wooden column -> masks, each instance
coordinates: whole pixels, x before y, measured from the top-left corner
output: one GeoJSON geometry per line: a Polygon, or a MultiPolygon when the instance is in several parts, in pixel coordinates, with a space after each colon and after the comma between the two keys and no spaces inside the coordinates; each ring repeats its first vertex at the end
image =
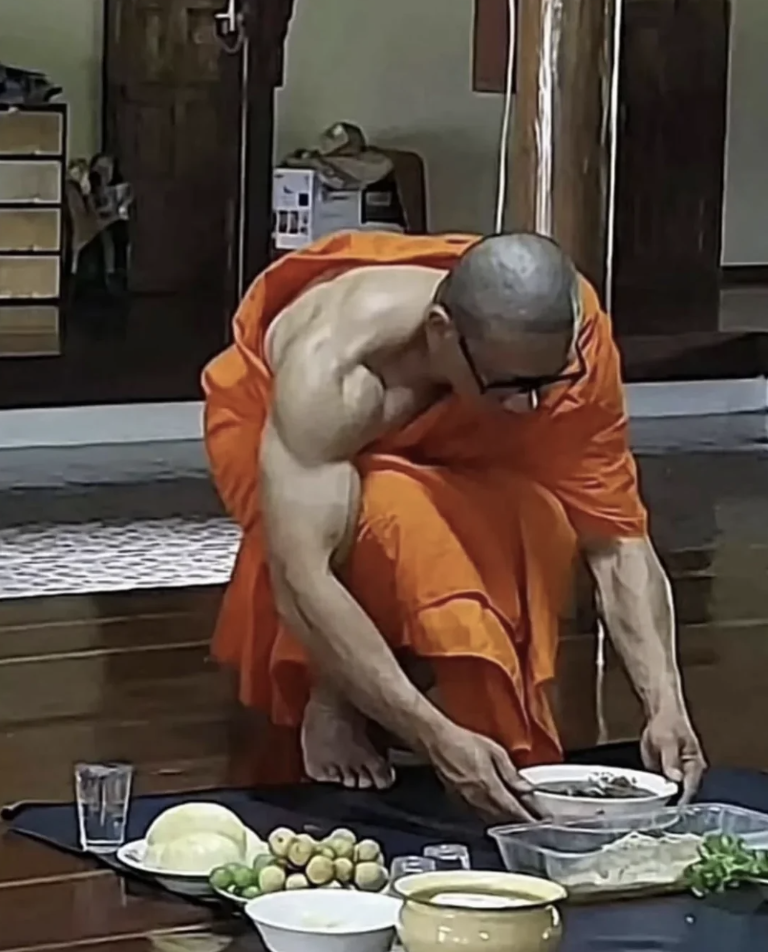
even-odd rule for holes
{"type": "MultiPolygon", "coordinates": [[[[768,367],[765,344],[750,333],[720,330],[721,240],[731,0],[518,0],[518,61],[510,187],[513,208],[508,223],[551,233],[568,250],[584,273],[596,282],[610,308],[630,380],[652,380],[750,376],[768,367]],[[543,145],[551,145],[552,166],[541,172],[543,145]],[[554,80],[551,95],[541,81],[547,75],[554,80]],[[606,265],[610,256],[610,288],[606,288],[606,265]],[[548,104],[550,123],[541,122],[548,104]]],[[[474,89],[502,92],[509,0],[475,0],[474,89]]]]}
{"type": "Polygon", "coordinates": [[[679,335],[684,332],[717,332],[719,328],[721,245],[727,110],[730,6],[729,0],[624,0],[621,63],[614,294],[615,325],[621,334],[679,335]]]}
{"type": "Polygon", "coordinates": [[[518,0],[518,70],[512,142],[513,159],[511,169],[512,225],[550,234],[571,254],[580,269],[602,290],[606,271],[606,249],[611,161],[611,97],[614,60],[613,51],[617,0],[518,0]]]}
{"type": "Polygon", "coordinates": [[[271,252],[272,214],[272,180],[275,113],[275,90],[283,83],[284,51],[288,30],[294,9],[294,0],[245,0],[245,24],[248,37],[245,133],[247,143],[243,203],[245,210],[242,282],[245,288],[269,264],[271,252]]]}

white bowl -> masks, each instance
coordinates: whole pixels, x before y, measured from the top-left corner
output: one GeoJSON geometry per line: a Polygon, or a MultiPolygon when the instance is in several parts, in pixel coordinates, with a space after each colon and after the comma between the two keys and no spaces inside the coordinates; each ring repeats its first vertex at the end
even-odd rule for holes
{"type": "Polygon", "coordinates": [[[265,945],[270,952],[348,952],[388,952],[394,938],[401,901],[391,896],[349,890],[317,889],[274,893],[251,900],[245,907],[245,912],[257,928],[265,945]]]}
{"type": "Polygon", "coordinates": [[[535,791],[536,799],[550,816],[557,819],[563,818],[620,817],[624,815],[650,813],[665,806],[678,793],[678,785],[657,774],[620,768],[579,765],[544,765],[524,769],[520,772],[522,777],[535,787],[551,783],[567,781],[576,782],[601,778],[621,778],[648,792],[647,796],[606,799],[573,796],[535,791]]]}

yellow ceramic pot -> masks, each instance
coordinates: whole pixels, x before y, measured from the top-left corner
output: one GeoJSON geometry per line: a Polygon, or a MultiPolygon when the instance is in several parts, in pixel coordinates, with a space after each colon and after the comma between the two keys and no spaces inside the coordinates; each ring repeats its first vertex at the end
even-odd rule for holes
{"type": "Polygon", "coordinates": [[[401,942],[407,952],[445,952],[450,948],[466,952],[555,952],[562,938],[562,920],[558,906],[566,897],[566,889],[550,881],[522,875],[469,870],[420,873],[397,880],[393,890],[403,901],[398,929],[401,942]]]}

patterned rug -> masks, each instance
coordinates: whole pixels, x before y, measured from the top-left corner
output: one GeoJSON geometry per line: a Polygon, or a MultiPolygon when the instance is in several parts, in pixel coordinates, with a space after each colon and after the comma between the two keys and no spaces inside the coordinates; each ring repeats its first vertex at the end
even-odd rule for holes
{"type": "Polygon", "coordinates": [[[0,529],[0,598],[10,598],[126,590],[141,588],[174,587],[224,583],[230,578],[240,534],[239,529],[223,516],[199,520],[180,518],[141,520],[121,524],[97,522],[24,526],[0,529]]]}

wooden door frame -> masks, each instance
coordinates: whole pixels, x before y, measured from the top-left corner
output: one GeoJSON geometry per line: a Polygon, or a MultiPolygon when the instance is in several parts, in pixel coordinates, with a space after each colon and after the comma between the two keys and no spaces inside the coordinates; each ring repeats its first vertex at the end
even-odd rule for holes
{"type": "Polygon", "coordinates": [[[276,89],[283,85],[285,43],[296,0],[243,0],[247,41],[245,51],[246,99],[244,112],[245,166],[241,180],[243,187],[241,212],[244,216],[241,283],[243,292],[269,262],[271,254],[272,228],[272,177],[275,134],[275,107],[276,89]],[[270,142],[269,150],[253,147],[262,142],[270,142]]]}
{"type": "MultiPolygon", "coordinates": [[[[232,293],[232,309],[253,280],[269,263],[271,251],[272,211],[272,148],[275,136],[275,92],[284,80],[284,46],[296,0],[241,0],[246,42],[240,55],[238,66],[242,72],[241,135],[240,151],[242,163],[239,169],[238,222],[239,238],[235,252],[238,260],[235,266],[232,293]],[[270,149],[258,148],[266,142],[270,143],[270,149]]],[[[102,89],[106,89],[109,81],[106,47],[114,0],[102,0],[104,27],[104,53],[102,57],[102,89]]],[[[109,104],[104,94],[101,107],[101,148],[105,149],[109,122],[109,104]]],[[[228,319],[226,331],[227,341],[232,335],[228,319]]]]}
{"type": "MultiPolygon", "coordinates": [[[[0,369],[0,409],[42,408],[78,405],[134,404],[195,399],[199,397],[198,369],[183,360],[167,337],[176,331],[165,331],[164,346],[181,358],[174,364],[157,361],[150,367],[138,366],[133,358],[126,362],[119,331],[111,324],[107,340],[91,333],[81,335],[80,347],[70,348],[65,338],[63,356],[2,358],[0,369]]],[[[270,256],[272,155],[273,151],[275,90],[282,83],[283,47],[293,7],[293,0],[240,0],[246,5],[244,21],[250,42],[245,46],[244,73],[248,79],[241,122],[247,148],[241,151],[247,157],[240,178],[243,218],[239,231],[243,238],[239,263],[242,276],[232,288],[229,302],[206,325],[207,338],[200,349],[223,349],[230,340],[231,319],[243,289],[268,263],[270,256]]],[[[114,11],[113,0],[102,0],[105,17],[104,34],[106,42],[114,11]]],[[[102,100],[102,149],[105,144],[107,102],[102,100]]],[[[107,89],[107,61],[103,61],[103,81],[107,89]]],[[[227,0],[220,0],[223,9],[227,0]]]]}

